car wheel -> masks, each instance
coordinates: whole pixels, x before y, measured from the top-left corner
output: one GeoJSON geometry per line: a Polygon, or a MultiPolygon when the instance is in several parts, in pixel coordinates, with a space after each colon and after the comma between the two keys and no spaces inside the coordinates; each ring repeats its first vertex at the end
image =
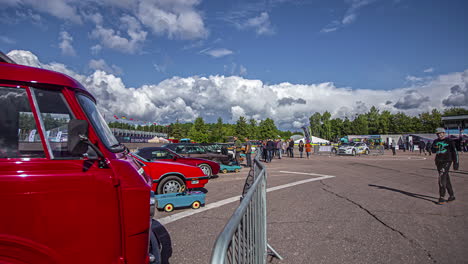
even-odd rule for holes
{"type": "Polygon", "coordinates": [[[332,154],[335,155],[337,155],[337,151],[334,147],[332,150],[332,154]]]}
{"type": "Polygon", "coordinates": [[[161,181],[158,186],[157,191],[158,194],[175,193],[179,192],[186,187],[184,182],[179,177],[175,176],[168,176],[161,181]]]}
{"type": "Polygon", "coordinates": [[[164,207],[164,211],[169,212],[173,211],[174,210],[174,206],[173,205],[169,203],[170,204],[166,204],[164,207]]]}
{"type": "Polygon", "coordinates": [[[240,170],[239,169],[235,169],[235,171],[237,174],[240,170]]]}
{"type": "Polygon", "coordinates": [[[199,201],[194,201],[196,202],[193,202],[191,207],[194,209],[196,209],[200,208],[201,205],[199,201]]]}
{"type": "Polygon", "coordinates": [[[369,149],[366,149],[365,154],[365,155],[369,155],[369,149]]]}
{"type": "Polygon", "coordinates": [[[352,156],[356,156],[356,150],[353,149],[352,152],[352,156]]]}
{"type": "Polygon", "coordinates": [[[222,172],[222,173],[226,174],[228,172],[227,169],[223,169],[222,172]]]}
{"type": "Polygon", "coordinates": [[[203,173],[207,176],[212,176],[212,171],[211,167],[207,164],[201,164],[197,166],[203,171],[203,173]]]}

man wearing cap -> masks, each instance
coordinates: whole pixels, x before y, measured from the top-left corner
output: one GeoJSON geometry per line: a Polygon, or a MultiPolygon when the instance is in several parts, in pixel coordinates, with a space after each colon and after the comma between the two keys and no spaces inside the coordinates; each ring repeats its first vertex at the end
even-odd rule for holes
{"type": "Polygon", "coordinates": [[[456,200],[454,194],[452,187],[449,175],[449,170],[453,161],[453,169],[458,170],[459,165],[458,154],[454,142],[445,136],[445,130],[442,128],[437,128],[436,133],[438,138],[433,141],[432,148],[432,152],[436,154],[435,158],[435,162],[439,175],[439,199],[438,204],[443,204],[448,201],[449,202],[456,200]],[[447,189],[449,196],[448,200],[445,200],[445,193],[447,189]]]}

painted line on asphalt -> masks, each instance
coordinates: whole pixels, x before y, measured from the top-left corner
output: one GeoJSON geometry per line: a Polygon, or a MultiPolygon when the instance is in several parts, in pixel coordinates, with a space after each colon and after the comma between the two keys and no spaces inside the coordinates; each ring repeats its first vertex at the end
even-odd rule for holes
{"type": "MultiPolygon", "coordinates": [[[[237,201],[238,203],[240,200],[240,195],[219,201],[211,203],[199,209],[195,210],[189,210],[162,218],[156,219],[161,225],[164,225],[181,219],[195,214],[201,213],[205,211],[226,205],[237,201]]],[[[285,173],[307,175],[316,176],[320,176],[320,177],[303,180],[282,185],[269,188],[265,191],[269,192],[286,188],[310,182],[322,180],[335,177],[336,176],[311,173],[294,172],[286,171],[279,171],[285,173]]]]}

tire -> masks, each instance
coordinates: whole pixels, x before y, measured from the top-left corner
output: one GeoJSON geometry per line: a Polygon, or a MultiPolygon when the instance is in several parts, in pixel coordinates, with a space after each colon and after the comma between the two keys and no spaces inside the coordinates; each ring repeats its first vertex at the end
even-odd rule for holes
{"type": "Polygon", "coordinates": [[[356,156],[356,150],[353,149],[352,152],[352,156],[356,156]]]}
{"type": "Polygon", "coordinates": [[[185,188],[186,187],[184,181],[180,178],[176,176],[170,176],[163,178],[163,179],[158,185],[157,190],[157,194],[175,193],[180,192],[181,188],[185,188]]]}
{"type": "Polygon", "coordinates": [[[334,147],[332,150],[332,155],[337,155],[337,151],[334,147]]]}
{"type": "Polygon", "coordinates": [[[240,170],[239,169],[235,169],[235,171],[237,174],[240,170]]]}
{"type": "Polygon", "coordinates": [[[369,149],[366,149],[365,151],[365,155],[369,155],[369,149]]]}
{"type": "Polygon", "coordinates": [[[174,210],[174,206],[171,204],[169,203],[164,206],[164,211],[168,212],[172,212],[174,210]]]}
{"type": "Polygon", "coordinates": [[[198,166],[201,170],[202,168],[202,170],[206,177],[207,176],[212,176],[212,171],[211,167],[207,164],[203,163],[204,164],[199,164],[198,166]]]}
{"type": "Polygon", "coordinates": [[[151,231],[150,234],[150,242],[149,253],[153,255],[154,259],[154,264],[161,264],[161,252],[162,247],[160,242],[154,232],[155,231],[151,231]]]}
{"type": "Polygon", "coordinates": [[[197,209],[200,208],[201,204],[199,201],[194,201],[191,206],[193,209],[197,209]]]}
{"type": "Polygon", "coordinates": [[[222,172],[222,173],[226,174],[228,172],[227,169],[223,169],[222,172]]]}

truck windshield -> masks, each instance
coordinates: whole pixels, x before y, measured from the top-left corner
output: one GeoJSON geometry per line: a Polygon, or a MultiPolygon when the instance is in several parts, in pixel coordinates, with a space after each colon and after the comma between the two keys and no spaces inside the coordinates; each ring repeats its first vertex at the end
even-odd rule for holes
{"type": "Polygon", "coordinates": [[[123,146],[121,145],[112,133],[104,119],[100,113],[97,109],[95,103],[87,96],[82,94],[78,94],[77,97],[86,114],[94,128],[96,132],[104,144],[107,148],[114,152],[119,152],[124,150],[123,146]]]}

